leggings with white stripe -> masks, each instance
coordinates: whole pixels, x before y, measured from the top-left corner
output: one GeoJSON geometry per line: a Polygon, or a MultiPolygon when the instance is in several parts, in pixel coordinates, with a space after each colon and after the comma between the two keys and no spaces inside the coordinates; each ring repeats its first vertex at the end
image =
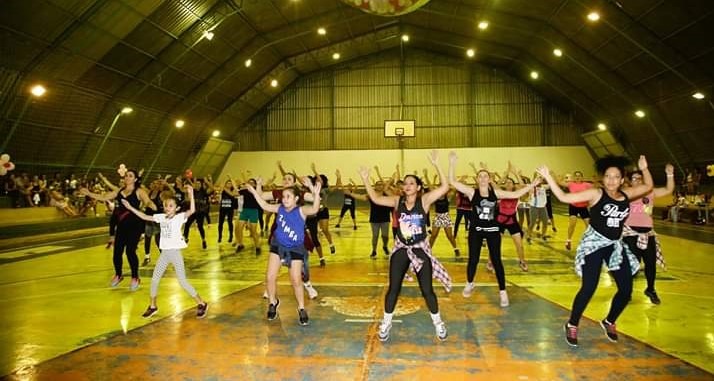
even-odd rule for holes
{"type": "Polygon", "coordinates": [[[166,249],[161,252],[153,273],[150,289],[150,295],[153,299],[157,296],[159,283],[165,272],[169,264],[173,264],[176,276],[181,286],[188,292],[190,296],[194,297],[198,294],[191,284],[189,284],[186,278],[183,258],[180,249],[166,249]]]}

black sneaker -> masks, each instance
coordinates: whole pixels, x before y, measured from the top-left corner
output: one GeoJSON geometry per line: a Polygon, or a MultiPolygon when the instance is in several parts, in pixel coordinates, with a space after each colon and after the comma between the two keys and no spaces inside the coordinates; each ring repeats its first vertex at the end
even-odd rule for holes
{"type": "Polygon", "coordinates": [[[278,316],[278,308],[280,303],[279,299],[276,299],[276,303],[274,304],[269,304],[268,312],[267,313],[267,317],[269,321],[275,320],[278,316]]]}
{"type": "Polygon", "coordinates": [[[142,314],[142,317],[147,319],[153,316],[158,310],[158,308],[156,307],[149,306],[146,311],[142,314]]]}
{"type": "Polygon", "coordinates": [[[208,308],[208,305],[205,301],[203,304],[199,304],[197,307],[197,318],[201,319],[206,317],[207,312],[208,308]]]}
{"type": "Polygon", "coordinates": [[[335,227],[336,228],[340,228],[340,224],[336,224],[335,227]]]}
{"type": "Polygon", "coordinates": [[[383,246],[383,248],[384,254],[388,256],[390,253],[390,252],[387,246],[383,246]]]}
{"type": "Polygon", "coordinates": [[[457,247],[457,249],[454,249],[454,253],[456,258],[460,257],[460,251],[457,247]]]}
{"type": "Polygon", "coordinates": [[[336,252],[336,250],[335,246],[330,246],[330,252],[333,256],[336,252]]]}
{"type": "Polygon", "coordinates": [[[320,267],[325,267],[326,265],[325,259],[323,258],[321,258],[320,261],[320,267]]]}
{"type": "Polygon", "coordinates": [[[298,309],[299,320],[299,324],[302,326],[306,326],[309,325],[309,320],[308,315],[305,309],[298,309]]]}
{"type": "Polygon", "coordinates": [[[370,253],[370,258],[372,259],[376,259],[377,255],[376,251],[372,251],[371,255],[370,253]]]}
{"type": "Polygon", "coordinates": [[[657,291],[651,290],[653,291],[647,290],[646,291],[645,289],[644,294],[649,297],[650,301],[654,304],[659,305],[661,302],[656,292],[657,291]]]}
{"type": "Polygon", "coordinates": [[[607,322],[607,320],[603,320],[599,322],[601,326],[605,332],[608,339],[612,342],[616,342],[618,341],[618,337],[616,329],[616,324],[607,322]]]}
{"type": "Polygon", "coordinates": [[[357,225],[354,225],[353,230],[357,230],[357,225]]]}
{"type": "Polygon", "coordinates": [[[238,244],[235,251],[237,253],[241,251],[245,248],[245,246],[241,244],[238,244]]]}
{"type": "Polygon", "coordinates": [[[569,345],[573,347],[577,347],[578,345],[578,341],[577,337],[578,327],[576,326],[572,326],[567,323],[564,325],[565,337],[566,341],[569,345]]]}
{"type": "Polygon", "coordinates": [[[255,248],[255,251],[256,255],[260,255],[261,253],[261,249],[262,248],[259,247],[255,248]]]}
{"type": "Polygon", "coordinates": [[[203,240],[202,243],[202,248],[205,249],[207,248],[207,244],[205,240],[203,240]]]}
{"type": "Polygon", "coordinates": [[[150,257],[145,257],[142,263],[142,266],[146,266],[150,264],[151,260],[150,257]]]}

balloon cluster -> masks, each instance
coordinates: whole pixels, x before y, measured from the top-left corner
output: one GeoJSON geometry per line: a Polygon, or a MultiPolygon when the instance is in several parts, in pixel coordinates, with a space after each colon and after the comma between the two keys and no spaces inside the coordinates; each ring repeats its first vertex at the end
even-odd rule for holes
{"type": "Polygon", "coordinates": [[[120,164],[119,168],[117,170],[118,174],[122,177],[124,177],[127,171],[125,164],[120,164]]]}
{"type": "Polygon", "coordinates": [[[15,169],[15,165],[11,162],[10,161],[10,156],[7,154],[3,154],[1,155],[0,156],[0,176],[3,176],[7,174],[7,172],[11,171],[15,169]]]}

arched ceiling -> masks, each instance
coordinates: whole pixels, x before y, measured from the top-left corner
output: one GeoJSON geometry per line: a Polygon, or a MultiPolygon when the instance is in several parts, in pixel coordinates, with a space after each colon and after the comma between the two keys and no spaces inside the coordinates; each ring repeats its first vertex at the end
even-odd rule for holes
{"type": "MultiPolygon", "coordinates": [[[[714,5],[710,0],[663,1],[647,0],[608,1],[564,0],[432,0],[418,10],[395,18],[370,15],[336,0],[3,0],[0,4],[0,108],[3,136],[15,125],[73,107],[71,96],[53,104],[51,112],[37,105],[21,116],[21,98],[30,82],[41,81],[96,100],[81,123],[55,118],[34,124],[56,130],[81,129],[85,136],[66,148],[78,152],[72,162],[61,164],[80,168],[89,164],[82,152],[95,150],[113,117],[124,104],[151,114],[138,132],[143,138],[124,137],[123,143],[148,156],[166,139],[168,127],[176,117],[185,119],[192,132],[171,139],[166,152],[178,170],[214,128],[220,127],[223,137],[231,137],[253,115],[296,78],[342,62],[392,49],[419,49],[467,60],[465,49],[475,48],[475,59],[529,82],[531,69],[541,73],[532,86],[562,109],[571,110],[586,129],[604,122],[622,138],[631,154],[647,154],[655,165],[673,161],[681,167],[714,160],[714,106],[712,102],[714,66],[714,5]],[[600,21],[588,22],[585,16],[592,11],[600,12],[600,21]],[[635,109],[645,110],[647,117],[640,119],[634,116],[635,109]],[[707,97],[698,101],[691,96],[698,90],[707,97]],[[487,19],[489,27],[482,31],[477,23],[487,19]],[[280,80],[277,89],[269,85],[273,78],[280,80]],[[554,48],[562,49],[562,57],[553,55],[554,48]],[[409,42],[402,42],[401,34],[409,34],[409,42]],[[323,36],[316,31],[322,26],[327,31],[323,36]],[[337,61],[331,57],[335,51],[341,55],[337,61]],[[209,31],[214,35],[209,41],[204,33],[209,31]]],[[[25,147],[12,147],[30,164],[25,147]]]]}

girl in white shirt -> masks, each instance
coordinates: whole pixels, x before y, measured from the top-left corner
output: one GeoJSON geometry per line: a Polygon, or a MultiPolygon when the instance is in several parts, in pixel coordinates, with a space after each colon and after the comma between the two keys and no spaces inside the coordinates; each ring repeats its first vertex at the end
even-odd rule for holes
{"type": "Polygon", "coordinates": [[[187,245],[182,235],[182,226],[195,211],[195,204],[192,186],[185,186],[190,200],[190,207],[188,211],[176,214],[178,208],[176,199],[172,197],[163,200],[164,209],[165,213],[156,214],[149,216],[131,206],[126,200],[122,200],[125,207],[143,220],[159,223],[161,230],[160,248],[161,253],[153,273],[150,291],[150,305],[142,316],[147,319],[154,315],[158,310],[156,303],[159,283],[169,264],[173,264],[177,278],[180,284],[194,299],[198,303],[197,310],[197,317],[202,319],[206,316],[208,305],[198,294],[191,284],[189,284],[186,278],[183,258],[181,252],[187,245]]]}

